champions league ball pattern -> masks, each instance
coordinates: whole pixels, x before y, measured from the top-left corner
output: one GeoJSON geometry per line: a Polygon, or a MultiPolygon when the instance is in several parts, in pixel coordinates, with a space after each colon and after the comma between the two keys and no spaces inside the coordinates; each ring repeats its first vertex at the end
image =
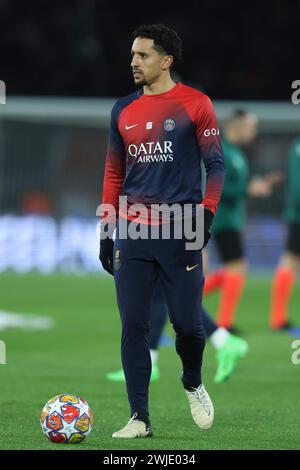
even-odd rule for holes
{"type": "Polygon", "coordinates": [[[91,432],[94,422],[93,414],[89,406],[86,401],[79,397],[65,394],[61,394],[54,397],[47,402],[42,410],[40,420],[43,432],[52,442],[59,443],[80,443],[91,432]]]}

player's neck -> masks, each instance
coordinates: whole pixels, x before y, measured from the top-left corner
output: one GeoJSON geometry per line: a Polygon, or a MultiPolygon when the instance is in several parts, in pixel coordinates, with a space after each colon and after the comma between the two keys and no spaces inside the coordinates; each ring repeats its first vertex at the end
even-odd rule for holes
{"type": "Polygon", "coordinates": [[[149,85],[143,87],[143,91],[145,95],[152,95],[164,93],[170,90],[176,86],[176,82],[169,76],[168,77],[161,79],[160,80],[149,85]]]}

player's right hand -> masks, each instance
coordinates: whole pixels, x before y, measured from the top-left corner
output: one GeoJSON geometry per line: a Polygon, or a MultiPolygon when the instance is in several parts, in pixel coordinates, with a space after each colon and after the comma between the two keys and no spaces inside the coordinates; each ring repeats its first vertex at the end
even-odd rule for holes
{"type": "Polygon", "coordinates": [[[113,269],[113,253],[114,243],[112,239],[108,238],[105,239],[101,240],[100,241],[100,249],[99,258],[103,267],[103,269],[112,275],[114,274],[113,269]]]}
{"type": "Polygon", "coordinates": [[[208,242],[211,237],[211,233],[210,232],[213,219],[214,215],[212,212],[205,208],[204,211],[204,242],[202,248],[202,249],[206,246],[208,242]]]}

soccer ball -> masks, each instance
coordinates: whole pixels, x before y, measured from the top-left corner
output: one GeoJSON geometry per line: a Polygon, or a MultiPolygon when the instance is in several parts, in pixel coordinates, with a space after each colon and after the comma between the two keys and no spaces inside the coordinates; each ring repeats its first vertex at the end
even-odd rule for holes
{"type": "Polygon", "coordinates": [[[59,443],[79,443],[91,432],[94,422],[93,414],[87,402],[78,396],[63,394],[54,397],[47,402],[42,410],[40,420],[43,432],[52,442],[59,443]]]}

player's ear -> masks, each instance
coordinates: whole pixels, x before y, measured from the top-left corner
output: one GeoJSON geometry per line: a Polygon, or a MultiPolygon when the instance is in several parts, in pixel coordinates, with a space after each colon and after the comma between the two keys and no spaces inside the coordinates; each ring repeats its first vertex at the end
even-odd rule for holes
{"type": "Polygon", "coordinates": [[[172,64],[174,59],[173,56],[169,55],[166,55],[164,59],[162,65],[162,69],[165,70],[166,70],[171,67],[172,64]]]}

